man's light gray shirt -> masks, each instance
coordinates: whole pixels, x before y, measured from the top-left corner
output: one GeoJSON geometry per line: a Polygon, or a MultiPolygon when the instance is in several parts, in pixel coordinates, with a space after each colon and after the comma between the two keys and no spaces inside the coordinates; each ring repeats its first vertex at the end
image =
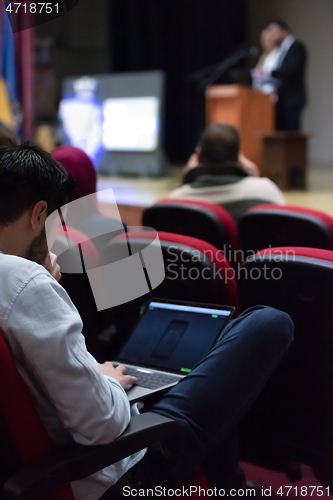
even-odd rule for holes
{"type": "MultiPolygon", "coordinates": [[[[34,398],[38,412],[50,436],[57,445],[73,440],[82,445],[97,445],[110,443],[126,429],[131,417],[131,409],[125,392],[119,383],[113,378],[104,376],[100,373],[97,361],[87,352],[82,332],[82,322],[78,312],[65,291],[45,268],[35,263],[19,257],[4,254],[0,252],[0,327],[11,350],[18,368],[34,398]]],[[[146,451],[142,451],[100,471],[86,479],[71,483],[76,500],[96,500],[130,468],[141,459],[146,451]]]]}

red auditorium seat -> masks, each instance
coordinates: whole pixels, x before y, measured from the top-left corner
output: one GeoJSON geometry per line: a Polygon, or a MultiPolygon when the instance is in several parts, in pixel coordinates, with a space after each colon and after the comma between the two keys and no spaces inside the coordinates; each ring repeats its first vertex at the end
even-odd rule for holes
{"type": "MultiPolygon", "coordinates": [[[[1,485],[11,476],[21,469],[51,452],[55,448],[45,429],[35,408],[25,385],[14,363],[10,351],[0,333],[0,405],[1,439],[2,444],[0,453],[1,457],[0,464],[6,464],[6,470],[0,470],[1,485]]],[[[72,492],[69,486],[65,486],[52,496],[52,500],[74,500],[72,492]]],[[[1,494],[0,488],[0,497],[4,498],[1,494]]]]}
{"type": "MultiPolygon", "coordinates": [[[[1,443],[0,456],[0,497],[4,500],[13,500],[43,498],[43,500],[75,500],[68,482],[83,478],[159,440],[167,437],[176,430],[177,424],[173,421],[160,415],[149,413],[134,417],[126,431],[109,446],[82,446],[73,442],[56,449],[45,429],[35,408],[30,395],[16,367],[9,349],[0,332],[0,439],[1,443]]],[[[185,483],[184,488],[192,486],[203,489],[208,487],[204,477],[197,472],[185,483]]],[[[199,493],[194,493],[188,497],[195,500],[199,498],[199,493]]]]}
{"type": "Polygon", "coordinates": [[[174,199],[161,199],[154,205],[146,210],[143,215],[143,225],[154,228],[154,230],[180,234],[197,238],[208,242],[223,252],[231,265],[239,261],[239,253],[234,254],[235,251],[239,249],[238,234],[236,223],[230,214],[223,208],[217,204],[202,201],[172,198],[174,199]]]}
{"type": "Polygon", "coordinates": [[[241,246],[245,253],[251,251],[258,251],[265,248],[283,246],[293,246],[319,248],[333,250],[333,218],[326,213],[316,210],[289,205],[283,206],[270,204],[272,205],[262,205],[249,209],[239,222],[238,226],[241,246]]]}
{"type": "MultiPolygon", "coordinates": [[[[122,305],[113,308],[113,312],[117,331],[117,337],[120,344],[124,342],[137,320],[140,309],[148,297],[153,297],[225,305],[232,305],[238,307],[237,289],[233,271],[228,262],[220,251],[212,245],[196,238],[164,232],[158,232],[163,254],[166,275],[164,281],[149,294],[122,305]]],[[[110,254],[117,254],[124,255],[123,249],[130,243],[133,253],[139,252],[155,237],[155,233],[147,231],[134,231],[127,233],[128,240],[125,235],[120,235],[113,239],[105,249],[101,258],[102,263],[106,263],[110,254]]]]}
{"type": "Polygon", "coordinates": [[[261,304],[271,306],[287,312],[295,323],[295,337],[294,344],[285,360],[281,363],[244,421],[242,427],[243,457],[246,461],[252,461],[272,468],[272,459],[284,459],[283,463],[297,462],[310,465],[319,481],[325,486],[333,487],[333,309],[333,251],[298,247],[282,247],[263,250],[244,263],[241,269],[241,279],[239,283],[242,309],[261,304]]]}

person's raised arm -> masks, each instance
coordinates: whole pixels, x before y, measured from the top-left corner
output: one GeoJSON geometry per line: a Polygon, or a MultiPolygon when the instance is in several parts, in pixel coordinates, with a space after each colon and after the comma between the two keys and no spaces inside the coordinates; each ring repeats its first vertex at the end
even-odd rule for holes
{"type": "Polygon", "coordinates": [[[257,165],[253,162],[248,159],[244,154],[240,152],[238,156],[238,162],[249,175],[257,177],[260,177],[260,171],[257,165]]]}

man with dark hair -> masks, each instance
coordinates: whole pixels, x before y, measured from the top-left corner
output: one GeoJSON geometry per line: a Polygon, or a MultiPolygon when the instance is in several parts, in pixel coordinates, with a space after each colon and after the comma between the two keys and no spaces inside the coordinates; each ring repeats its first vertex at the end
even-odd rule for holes
{"type": "Polygon", "coordinates": [[[276,130],[285,131],[299,131],[301,127],[301,112],[306,102],[306,94],[304,80],[307,55],[305,46],[293,36],[287,23],[282,20],[277,19],[271,21],[266,29],[274,38],[276,43],[280,48],[280,55],[277,60],[277,65],[271,72],[271,76],[280,83],[277,87],[276,120],[276,130]]]}
{"type": "Polygon", "coordinates": [[[290,33],[291,33],[290,27],[284,20],[275,18],[271,20],[268,26],[268,30],[269,29],[273,26],[270,25],[275,25],[287,32],[290,33]]]}
{"type": "Polygon", "coordinates": [[[270,180],[266,178],[259,178],[259,168],[240,153],[240,139],[238,131],[234,126],[224,123],[213,123],[206,127],[202,134],[198,144],[187,165],[184,170],[184,176],[193,168],[193,180],[184,184],[169,195],[172,198],[182,198],[206,201],[219,204],[226,208],[237,221],[248,208],[259,204],[268,203],[284,204],[285,200],[279,188],[270,180]]]}
{"type": "MultiPolygon", "coordinates": [[[[72,440],[85,445],[98,445],[110,443],[126,429],[132,415],[138,412],[136,406],[131,408],[124,388],[137,380],[126,374],[123,366],[114,367],[110,362],[100,364],[87,352],[82,332],[82,321],[75,307],[63,288],[57,282],[60,277],[59,269],[46,260],[48,252],[44,237],[46,216],[64,204],[72,183],[62,166],[48,154],[36,148],[16,145],[0,154],[0,205],[4,211],[0,227],[0,330],[10,348],[18,368],[34,399],[38,411],[47,431],[55,443],[60,445],[72,440]]],[[[169,439],[130,456],[82,480],[71,483],[76,500],[93,500],[122,497],[122,486],[141,488],[154,486],[179,487],[192,471],[200,467],[204,470],[211,487],[227,488],[245,487],[245,478],[230,455],[231,467],[226,466],[226,438],[232,434],[241,418],[255,399],[291,343],[293,334],[293,323],[287,314],[270,308],[259,307],[248,310],[227,326],[223,335],[205,359],[164,396],[149,406],[149,410],[175,419],[179,425],[178,432],[169,439]]]]}
{"type": "Polygon", "coordinates": [[[62,166],[47,153],[38,148],[25,145],[19,145],[13,145],[0,148],[0,230],[2,245],[5,253],[11,253],[12,247],[18,248],[18,242],[21,242],[19,253],[24,258],[31,260],[49,267],[52,259],[47,246],[45,227],[45,220],[53,211],[65,204],[69,193],[74,188],[74,180],[70,177],[62,166]],[[30,232],[28,221],[21,217],[32,207],[34,207],[31,216],[31,221],[34,231],[30,232]],[[25,238],[29,231],[30,241],[25,238]]]}
{"type": "Polygon", "coordinates": [[[198,157],[199,163],[209,164],[214,163],[233,162],[237,162],[239,158],[240,142],[239,134],[236,128],[226,123],[214,123],[207,127],[201,136],[198,146],[198,157]]]}
{"type": "Polygon", "coordinates": [[[58,208],[65,204],[70,192],[74,187],[74,181],[68,174],[61,164],[44,151],[36,147],[25,144],[19,146],[14,144],[11,146],[0,148],[0,162],[1,166],[0,175],[0,224],[6,226],[11,222],[17,221],[25,210],[37,204],[41,199],[46,200],[40,215],[45,211],[45,215],[49,215],[58,208]],[[15,203],[12,202],[15,197],[15,203]]]}

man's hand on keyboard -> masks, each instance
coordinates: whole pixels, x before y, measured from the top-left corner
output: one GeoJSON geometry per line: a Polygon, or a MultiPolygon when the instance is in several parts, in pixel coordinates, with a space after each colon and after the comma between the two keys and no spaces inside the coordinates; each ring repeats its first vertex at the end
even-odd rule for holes
{"type": "Polygon", "coordinates": [[[138,379],[135,377],[126,374],[126,368],[124,365],[120,365],[115,368],[111,362],[106,362],[102,364],[99,364],[100,370],[102,374],[113,378],[117,380],[123,388],[125,388],[130,385],[132,385],[136,383],[138,379]]]}

